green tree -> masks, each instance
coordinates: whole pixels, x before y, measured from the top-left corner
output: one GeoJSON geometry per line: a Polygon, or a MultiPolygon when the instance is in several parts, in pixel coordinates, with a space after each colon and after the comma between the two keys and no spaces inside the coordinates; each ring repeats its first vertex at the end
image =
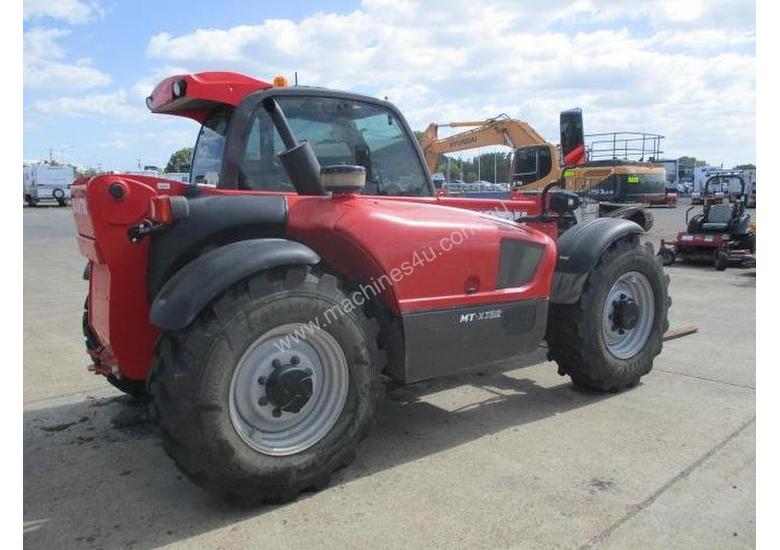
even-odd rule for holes
{"type": "Polygon", "coordinates": [[[733,168],[735,170],[753,170],[757,167],[754,164],[750,163],[746,164],[742,164],[738,165],[733,168]]]}
{"type": "Polygon", "coordinates": [[[185,147],[174,152],[171,156],[165,169],[165,173],[180,172],[189,172],[190,170],[193,151],[193,147],[185,147]]]}

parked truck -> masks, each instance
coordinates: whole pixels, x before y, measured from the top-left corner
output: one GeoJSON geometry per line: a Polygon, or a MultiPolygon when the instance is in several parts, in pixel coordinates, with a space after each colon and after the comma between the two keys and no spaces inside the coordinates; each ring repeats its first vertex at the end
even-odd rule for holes
{"type": "Polygon", "coordinates": [[[23,165],[23,197],[28,206],[35,206],[41,201],[55,201],[61,206],[65,206],[70,201],[70,185],[76,177],[76,171],[74,167],[66,164],[44,163],[30,163],[23,165]]]}

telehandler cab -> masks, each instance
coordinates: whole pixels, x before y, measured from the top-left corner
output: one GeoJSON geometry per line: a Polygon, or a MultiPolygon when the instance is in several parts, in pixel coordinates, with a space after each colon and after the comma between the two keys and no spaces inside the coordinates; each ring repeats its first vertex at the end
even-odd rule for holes
{"type": "Polygon", "coordinates": [[[348,93],[263,82],[233,73],[201,73],[165,78],[146,101],[151,111],[193,118],[202,125],[193,157],[190,184],[154,177],[108,174],[78,180],[73,186],[73,211],[89,284],[83,324],[91,368],[125,392],[148,399],[167,451],[188,478],[215,494],[243,500],[289,501],[302,490],[324,486],[334,470],[349,463],[370,423],[382,375],[406,384],[503,361],[533,350],[546,339],[551,360],[578,385],[601,391],[617,391],[635,385],[652,367],[667,327],[668,279],[637,224],[621,219],[599,219],[579,226],[570,212],[578,205],[574,195],[547,188],[537,196],[503,201],[436,197],[422,153],[401,113],[387,102],[348,93]]]}

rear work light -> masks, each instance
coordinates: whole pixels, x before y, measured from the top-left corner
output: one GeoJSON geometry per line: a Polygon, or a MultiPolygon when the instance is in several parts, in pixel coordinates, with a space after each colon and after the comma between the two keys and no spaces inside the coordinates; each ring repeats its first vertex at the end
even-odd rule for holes
{"type": "Polygon", "coordinates": [[[173,96],[174,99],[184,96],[186,93],[186,80],[182,79],[183,80],[178,80],[174,82],[172,86],[173,96]]]}
{"type": "Polygon", "coordinates": [[[185,197],[179,196],[160,195],[150,199],[148,219],[153,222],[159,224],[168,224],[177,220],[189,218],[189,205],[188,201],[185,197]]]}

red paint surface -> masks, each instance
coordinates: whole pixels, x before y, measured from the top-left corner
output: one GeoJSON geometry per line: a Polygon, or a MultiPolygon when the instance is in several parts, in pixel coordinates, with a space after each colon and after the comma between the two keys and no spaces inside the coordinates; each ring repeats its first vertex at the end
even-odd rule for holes
{"type": "MultiPolygon", "coordinates": [[[[305,243],[319,253],[328,269],[362,285],[381,289],[380,298],[393,312],[402,313],[507,302],[548,296],[556,259],[555,224],[521,224],[492,217],[482,212],[503,212],[502,216],[533,215],[539,212],[539,200],[518,195],[514,200],[462,199],[447,197],[406,198],[361,196],[321,197],[286,194],[289,214],[287,237],[305,243]],[[525,287],[495,290],[500,239],[518,239],[546,247],[536,275],[525,287]],[[477,292],[465,293],[476,284],[477,292]]],[[[128,238],[128,230],[150,216],[151,199],[158,195],[183,195],[184,183],[145,176],[105,175],[77,181],[72,188],[73,210],[81,253],[92,261],[89,296],[90,326],[104,348],[98,355],[109,367],[115,363],[123,377],[144,380],[152,361],[154,343],[160,331],[149,323],[149,304],[146,293],[149,238],[133,245],[128,238]],[[122,201],[109,196],[108,186],[119,182],[128,188],[122,201]]],[[[264,194],[268,193],[201,188],[204,194],[264,194]]]]}
{"type": "Polygon", "coordinates": [[[587,160],[585,148],[584,144],[580,144],[580,145],[568,152],[564,157],[564,164],[568,166],[584,164],[587,160]]]}
{"type": "Polygon", "coordinates": [[[201,123],[205,122],[215,103],[236,106],[249,94],[256,91],[271,88],[272,84],[240,74],[229,72],[202,72],[193,74],[178,75],[167,78],[157,85],[150,96],[151,100],[150,108],[153,112],[171,114],[191,118],[201,123]],[[181,80],[187,83],[184,97],[174,98],[173,89],[174,82],[181,80]]]}

